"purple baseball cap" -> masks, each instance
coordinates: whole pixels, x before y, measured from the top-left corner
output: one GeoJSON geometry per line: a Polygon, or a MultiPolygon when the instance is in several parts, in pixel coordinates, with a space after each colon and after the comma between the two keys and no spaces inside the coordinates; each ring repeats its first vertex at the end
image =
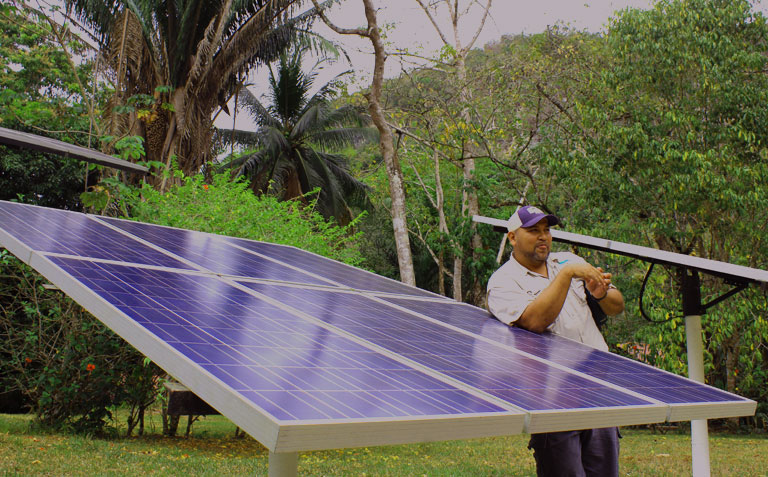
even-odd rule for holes
{"type": "Polygon", "coordinates": [[[513,213],[507,223],[507,227],[510,232],[514,231],[521,227],[529,227],[535,225],[543,219],[546,218],[550,226],[554,226],[560,224],[560,221],[555,215],[547,214],[538,208],[531,206],[523,206],[513,213]]]}

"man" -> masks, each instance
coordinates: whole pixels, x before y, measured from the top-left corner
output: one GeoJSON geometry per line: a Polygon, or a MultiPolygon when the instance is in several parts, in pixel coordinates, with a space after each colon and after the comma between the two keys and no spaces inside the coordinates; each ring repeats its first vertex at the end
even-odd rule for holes
{"type": "MultiPolygon", "coordinates": [[[[594,297],[607,315],[616,315],[624,310],[623,296],[611,283],[611,274],[591,265],[571,252],[550,253],[552,241],[550,227],[560,224],[558,217],[546,214],[536,207],[526,206],[518,209],[508,221],[508,238],[514,249],[510,259],[491,276],[488,285],[488,308],[496,318],[506,324],[539,333],[547,331],[572,339],[607,352],[608,347],[592,317],[587,301],[586,290],[594,297]]],[[[529,447],[533,449],[539,476],[618,476],[618,428],[606,428],[532,435],[529,447]]]]}

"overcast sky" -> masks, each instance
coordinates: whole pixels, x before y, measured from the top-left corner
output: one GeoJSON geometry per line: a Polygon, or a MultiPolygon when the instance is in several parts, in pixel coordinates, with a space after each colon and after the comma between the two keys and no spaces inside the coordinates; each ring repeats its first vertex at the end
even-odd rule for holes
{"type": "MultiPolygon", "coordinates": [[[[578,30],[601,31],[614,12],[630,7],[646,9],[651,8],[654,0],[493,0],[489,16],[477,40],[473,46],[477,48],[506,34],[511,35],[543,32],[548,26],[562,23],[578,30]]],[[[415,0],[375,0],[379,8],[377,16],[380,26],[385,25],[390,50],[407,48],[409,52],[432,58],[443,44],[436,30],[415,0]]],[[[319,22],[315,28],[325,36],[343,43],[352,57],[355,69],[362,73],[372,70],[372,58],[362,53],[372,51],[369,41],[349,36],[337,35],[319,22]]],[[[366,24],[361,0],[345,0],[328,14],[331,20],[340,27],[356,27],[366,24]]],[[[459,0],[460,7],[472,5],[468,15],[460,20],[459,27],[462,46],[470,41],[476,32],[487,0],[459,0]]],[[[423,0],[441,6],[435,17],[449,41],[454,42],[450,19],[444,0],[423,0]]],[[[396,76],[401,66],[397,57],[391,57],[388,61],[388,76],[396,76]]]]}

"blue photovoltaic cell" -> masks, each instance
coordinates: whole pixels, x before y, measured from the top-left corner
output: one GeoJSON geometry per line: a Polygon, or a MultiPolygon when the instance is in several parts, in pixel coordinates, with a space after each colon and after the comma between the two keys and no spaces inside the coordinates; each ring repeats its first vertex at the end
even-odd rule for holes
{"type": "Polygon", "coordinates": [[[191,268],[172,258],[91,219],[86,215],[79,213],[45,208],[15,203],[0,201],[0,223],[5,230],[31,249],[45,252],[158,266],[186,269],[191,268]]]}
{"type": "Polygon", "coordinates": [[[116,219],[101,218],[109,223],[138,237],[173,253],[208,270],[218,273],[253,278],[276,280],[288,282],[333,286],[330,282],[314,277],[273,261],[228,245],[225,237],[199,232],[116,219]]]}
{"type": "Polygon", "coordinates": [[[449,301],[441,302],[428,302],[409,299],[387,298],[383,299],[429,317],[506,345],[512,348],[538,357],[669,404],[736,401],[745,399],[739,396],[674,375],[641,363],[592,348],[552,334],[539,335],[519,328],[510,328],[494,318],[487,311],[468,305],[449,301]]]}
{"type": "Polygon", "coordinates": [[[307,321],[214,277],[196,276],[179,273],[52,257],[52,262],[170,346],[264,410],[281,420],[365,418],[370,417],[395,417],[503,412],[504,409],[374,351],[313,323],[307,321]]]}
{"type": "Polygon", "coordinates": [[[321,290],[312,290],[253,283],[242,283],[246,286],[349,333],[434,370],[528,410],[577,409],[651,404],[651,402],[589,380],[504,348],[481,340],[377,302],[361,295],[321,290]]]}
{"type": "Polygon", "coordinates": [[[353,289],[414,296],[437,297],[439,296],[425,290],[410,286],[318,255],[296,248],[282,245],[239,239],[229,238],[233,242],[240,246],[282,262],[311,272],[353,289]]]}

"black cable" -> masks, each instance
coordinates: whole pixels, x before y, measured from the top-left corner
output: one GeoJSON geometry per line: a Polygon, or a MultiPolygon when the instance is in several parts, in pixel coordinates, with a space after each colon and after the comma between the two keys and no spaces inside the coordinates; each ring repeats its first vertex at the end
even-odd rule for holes
{"type": "Polygon", "coordinates": [[[639,296],[639,307],[641,315],[645,320],[651,323],[658,324],[666,322],[676,318],[670,314],[670,317],[662,320],[655,320],[649,317],[647,313],[645,312],[643,304],[643,296],[645,292],[646,286],[649,278],[656,263],[651,262],[648,270],[645,275],[641,288],[639,296]]]}

